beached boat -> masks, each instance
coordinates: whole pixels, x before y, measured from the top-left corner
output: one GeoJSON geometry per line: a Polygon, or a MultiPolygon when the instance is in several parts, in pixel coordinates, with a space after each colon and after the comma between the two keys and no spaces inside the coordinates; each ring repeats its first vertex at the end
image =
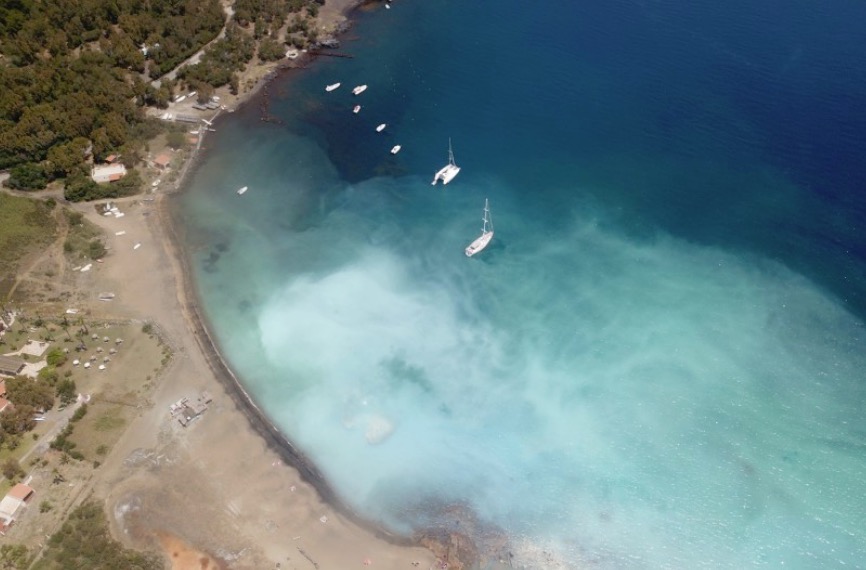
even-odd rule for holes
{"type": "Polygon", "coordinates": [[[360,85],[355,87],[352,91],[354,95],[358,95],[362,93],[366,90],[368,86],[365,83],[364,85],[360,85]]]}
{"type": "Polygon", "coordinates": [[[382,132],[386,127],[387,126],[384,122],[376,127],[376,131],[378,132],[382,132]]]}
{"type": "Polygon", "coordinates": [[[449,163],[438,171],[437,171],[431,184],[434,185],[441,179],[444,185],[447,184],[459,173],[460,167],[456,165],[451,145],[451,141],[449,137],[449,163]]]}
{"type": "Polygon", "coordinates": [[[390,150],[391,154],[397,154],[401,149],[401,145],[396,145],[390,150]]]}
{"type": "Polygon", "coordinates": [[[242,195],[248,190],[248,186],[245,186],[237,190],[237,193],[238,195],[242,195]]]}
{"type": "Polygon", "coordinates": [[[355,105],[353,109],[353,113],[358,114],[361,109],[361,105],[355,105]]]}
{"type": "Polygon", "coordinates": [[[331,84],[326,86],[325,90],[328,92],[334,91],[336,89],[340,87],[341,83],[337,82],[338,83],[331,84]]]}
{"type": "Polygon", "coordinates": [[[481,235],[473,241],[470,245],[465,248],[465,253],[467,257],[471,257],[482,250],[487,247],[493,237],[494,233],[492,220],[489,208],[488,199],[485,199],[485,206],[483,212],[483,222],[481,235]]]}

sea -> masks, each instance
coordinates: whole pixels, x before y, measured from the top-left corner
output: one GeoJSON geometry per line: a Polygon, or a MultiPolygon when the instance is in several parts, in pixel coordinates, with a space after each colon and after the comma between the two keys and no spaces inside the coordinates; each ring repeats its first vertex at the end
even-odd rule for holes
{"type": "Polygon", "coordinates": [[[427,529],[465,534],[478,545],[478,568],[613,569],[866,568],[866,64],[866,3],[853,0],[552,0],[396,0],[357,12],[334,57],[318,57],[304,69],[280,73],[253,101],[216,121],[199,164],[175,204],[204,312],[225,356],[257,404],[318,467],[345,503],[367,520],[407,537],[427,529]],[[485,199],[489,201],[495,235],[487,249],[468,259],[463,249],[480,234],[485,199]],[[448,162],[449,141],[461,173],[447,186],[430,184],[435,172],[448,162]]]}

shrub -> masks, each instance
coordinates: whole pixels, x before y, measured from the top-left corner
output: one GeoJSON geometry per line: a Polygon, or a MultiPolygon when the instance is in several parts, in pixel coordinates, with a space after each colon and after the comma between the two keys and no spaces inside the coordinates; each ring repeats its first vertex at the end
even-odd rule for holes
{"type": "Polygon", "coordinates": [[[67,356],[61,348],[55,347],[48,352],[46,358],[47,364],[50,366],[57,367],[62,365],[67,361],[67,356]]]}
{"type": "Polygon", "coordinates": [[[13,458],[9,458],[3,463],[2,472],[5,477],[11,481],[13,481],[25,474],[18,461],[13,458]]]}
{"type": "Polygon", "coordinates": [[[88,254],[90,258],[94,260],[99,259],[105,256],[107,252],[105,245],[99,239],[95,239],[88,243],[88,254]]]}

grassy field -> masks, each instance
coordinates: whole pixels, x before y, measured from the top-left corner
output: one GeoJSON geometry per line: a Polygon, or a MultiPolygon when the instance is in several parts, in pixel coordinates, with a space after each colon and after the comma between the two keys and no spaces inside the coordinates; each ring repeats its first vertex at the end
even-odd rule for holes
{"type": "Polygon", "coordinates": [[[0,192],[0,299],[3,299],[14,281],[18,265],[27,255],[41,250],[53,240],[58,225],[52,215],[53,204],[46,201],[8,195],[0,192]]]}

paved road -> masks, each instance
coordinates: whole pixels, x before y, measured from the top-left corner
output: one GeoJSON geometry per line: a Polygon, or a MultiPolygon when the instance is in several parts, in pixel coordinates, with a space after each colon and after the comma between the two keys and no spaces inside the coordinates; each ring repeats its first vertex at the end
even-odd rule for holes
{"type": "Polygon", "coordinates": [[[19,460],[20,465],[25,465],[29,457],[36,452],[42,453],[48,449],[50,444],[67,425],[70,419],[83,401],[80,400],[68,406],[62,410],[50,411],[46,414],[47,422],[49,417],[55,421],[55,424],[44,434],[39,439],[19,460]]]}

